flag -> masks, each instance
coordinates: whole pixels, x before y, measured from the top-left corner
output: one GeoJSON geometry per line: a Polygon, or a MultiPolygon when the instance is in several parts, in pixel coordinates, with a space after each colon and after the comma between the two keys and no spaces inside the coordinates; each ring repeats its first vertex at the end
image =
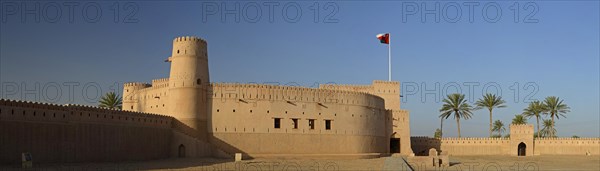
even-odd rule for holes
{"type": "Polygon", "coordinates": [[[381,40],[380,41],[380,43],[387,44],[391,43],[390,42],[390,37],[389,33],[384,33],[386,34],[379,34],[377,35],[377,39],[381,40]]]}

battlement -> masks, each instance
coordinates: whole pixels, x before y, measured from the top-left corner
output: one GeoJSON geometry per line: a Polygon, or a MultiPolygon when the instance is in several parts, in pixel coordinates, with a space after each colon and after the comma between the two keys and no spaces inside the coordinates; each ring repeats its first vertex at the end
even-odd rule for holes
{"type": "Polygon", "coordinates": [[[152,81],[152,85],[162,83],[170,81],[169,80],[169,78],[162,78],[158,79],[153,79],[152,81]]]}
{"type": "Polygon", "coordinates": [[[600,141],[600,137],[595,137],[597,138],[591,137],[574,138],[570,137],[562,137],[550,138],[544,137],[546,138],[535,138],[536,141],[541,140],[558,140],[556,141],[564,140],[583,140],[590,141],[588,140],[596,141],[600,141]]]}
{"type": "Polygon", "coordinates": [[[419,140],[433,140],[448,141],[473,140],[481,141],[500,140],[510,140],[510,138],[502,138],[504,137],[498,138],[479,137],[451,137],[435,138],[427,136],[414,136],[410,138],[412,139],[419,140]]]}
{"type": "Polygon", "coordinates": [[[192,36],[180,36],[182,37],[177,37],[173,40],[174,44],[176,42],[200,42],[204,44],[206,44],[206,41],[203,39],[198,37],[192,36]]]}
{"type": "Polygon", "coordinates": [[[511,124],[510,127],[521,128],[533,128],[533,125],[531,124],[511,124]]]}
{"type": "Polygon", "coordinates": [[[392,81],[378,80],[373,80],[373,84],[382,84],[395,85],[393,86],[397,85],[400,85],[400,82],[396,81],[392,81]]]}
{"type": "Polygon", "coordinates": [[[139,82],[127,82],[129,83],[125,83],[124,86],[125,87],[143,87],[143,88],[147,87],[151,87],[151,85],[147,83],[139,82]]]}
{"type": "Polygon", "coordinates": [[[210,83],[210,86],[214,89],[223,88],[227,89],[228,88],[259,88],[277,90],[284,90],[301,91],[304,93],[331,93],[349,95],[372,95],[369,93],[363,92],[349,91],[345,90],[331,89],[311,88],[305,87],[292,86],[282,85],[258,84],[252,84],[230,83],[210,83]]]}
{"type": "Polygon", "coordinates": [[[63,104],[65,105],[58,104],[46,103],[27,101],[16,100],[4,99],[0,99],[0,105],[4,106],[24,108],[46,109],[57,110],[72,110],[92,112],[116,113],[120,113],[124,115],[138,115],[143,114],[144,116],[157,117],[171,117],[169,116],[161,115],[157,114],[140,112],[128,111],[123,111],[119,109],[111,109],[94,106],[75,104],[63,104]]]}

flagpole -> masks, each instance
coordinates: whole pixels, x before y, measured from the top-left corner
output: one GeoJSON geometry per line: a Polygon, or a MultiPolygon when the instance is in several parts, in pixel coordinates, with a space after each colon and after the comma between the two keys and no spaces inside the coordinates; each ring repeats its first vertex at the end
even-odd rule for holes
{"type": "Polygon", "coordinates": [[[388,37],[389,35],[388,39],[389,43],[388,41],[388,81],[391,81],[391,33],[387,33],[389,34],[388,37]]]}

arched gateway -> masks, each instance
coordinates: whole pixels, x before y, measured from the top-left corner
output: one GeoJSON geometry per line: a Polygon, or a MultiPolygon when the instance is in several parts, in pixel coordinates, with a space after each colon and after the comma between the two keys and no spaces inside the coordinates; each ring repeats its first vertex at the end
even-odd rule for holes
{"type": "Polygon", "coordinates": [[[518,156],[526,156],[526,144],[522,142],[518,145],[518,156]]]}

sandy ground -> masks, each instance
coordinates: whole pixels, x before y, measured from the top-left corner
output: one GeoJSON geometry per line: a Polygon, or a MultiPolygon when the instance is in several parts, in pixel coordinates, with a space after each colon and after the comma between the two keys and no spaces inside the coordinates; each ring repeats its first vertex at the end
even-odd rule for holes
{"type": "MultiPolygon", "coordinates": [[[[230,160],[201,158],[171,159],[138,162],[116,163],[88,163],[66,164],[47,164],[37,165],[34,170],[188,170],[211,171],[239,170],[258,171],[272,171],[285,170],[289,171],[298,170],[314,170],[322,171],[345,170],[408,170],[402,163],[401,158],[391,157],[373,159],[319,160],[268,160],[264,159],[248,160],[240,162],[234,162],[230,160]]],[[[441,168],[436,170],[499,170],[516,171],[559,170],[600,170],[600,156],[543,156],[523,157],[501,156],[451,156],[450,159],[452,165],[447,168],[441,168]]],[[[13,166],[0,166],[0,170],[18,170],[13,166]]],[[[411,166],[416,170],[422,170],[417,166],[411,166]]]]}
{"type": "Polygon", "coordinates": [[[600,156],[584,156],[554,155],[552,156],[535,156],[527,157],[505,156],[451,156],[450,159],[452,165],[446,170],[502,170],[515,171],[560,170],[567,170],[571,171],[578,170],[600,170],[600,156]],[[495,169],[499,167],[501,169],[495,169]]]}

